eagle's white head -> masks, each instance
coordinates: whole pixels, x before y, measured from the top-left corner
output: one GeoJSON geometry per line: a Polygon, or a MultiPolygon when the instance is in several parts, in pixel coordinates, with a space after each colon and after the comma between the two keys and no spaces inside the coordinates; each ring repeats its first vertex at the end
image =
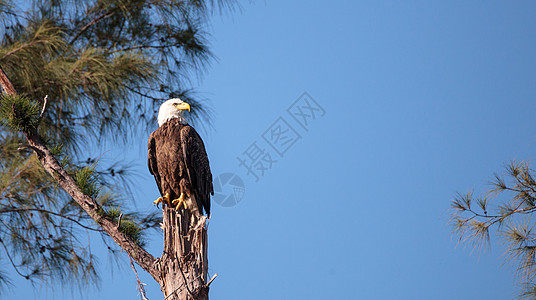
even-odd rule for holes
{"type": "Polygon", "coordinates": [[[158,116],[158,125],[161,126],[166,122],[174,118],[179,118],[182,124],[187,124],[187,122],[183,115],[183,111],[186,110],[190,111],[190,106],[188,103],[184,102],[178,98],[174,98],[166,101],[160,106],[158,116]]]}

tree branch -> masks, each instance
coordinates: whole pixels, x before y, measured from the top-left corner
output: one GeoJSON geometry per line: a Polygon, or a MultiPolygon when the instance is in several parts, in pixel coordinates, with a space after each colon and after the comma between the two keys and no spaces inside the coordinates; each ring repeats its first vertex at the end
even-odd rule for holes
{"type": "Polygon", "coordinates": [[[16,93],[16,91],[14,87],[1,67],[0,65],[0,84],[2,87],[5,93],[9,95],[15,95],[16,93]]]}
{"type": "Polygon", "coordinates": [[[86,31],[92,26],[102,20],[110,17],[115,13],[113,12],[109,12],[111,13],[103,14],[101,15],[84,26],[77,34],[69,43],[69,45],[71,45],[86,31]]]}
{"type": "Polygon", "coordinates": [[[49,214],[63,218],[73,222],[82,227],[89,230],[101,232],[104,231],[100,229],[96,229],[85,225],[78,221],[68,216],[62,214],[47,210],[43,209],[31,208],[19,208],[21,209],[15,208],[11,208],[13,209],[0,209],[0,213],[13,212],[34,211],[40,212],[44,213],[49,214]]]}
{"type": "MultiPolygon", "coordinates": [[[[42,165],[45,169],[60,185],[109,236],[131,257],[158,282],[160,281],[160,273],[155,266],[156,259],[149,253],[135,242],[127,235],[120,231],[115,222],[102,213],[102,209],[96,200],[84,194],[73,179],[59,163],[43,142],[35,128],[24,132],[30,146],[33,149],[42,165]]],[[[0,73],[0,84],[7,94],[12,95],[16,94],[16,91],[6,75],[2,70],[0,73]]]]}
{"type": "Polygon", "coordinates": [[[29,279],[30,275],[26,275],[20,272],[17,265],[14,262],[7,248],[2,239],[0,239],[0,243],[3,247],[6,254],[11,264],[14,268],[17,273],[21,276],[27,279],[29,279]]]}
{"type": "Polygon", "coordinates": [[[43,106],[39,116],[39,119],[40,121],[45,111],[48,101],[48,96],[47,94],[44,98],[43,102],[43,106]]]}
{"type": "Polygon", "coordinates": [[[130,263],[130,265],[136,276],[137,283],[138,287],[139,294],[142,300],[148,300],[148,298],[146,297],[144,285],[147,285],[140,281],[138,274],[133,263],[133,261],[132,257],[129,257],[130,263]]]}

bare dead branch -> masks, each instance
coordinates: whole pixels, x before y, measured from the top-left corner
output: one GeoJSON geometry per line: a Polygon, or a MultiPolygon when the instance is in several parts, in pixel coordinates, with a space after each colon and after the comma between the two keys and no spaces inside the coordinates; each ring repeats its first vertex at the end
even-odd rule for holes
{"type": "Polygon", "coordinates": [[[132,257],[129,256],[130,264],[130,265],[136,276],[137,284],[137,288],[139,292],[139,294],[142,300],[150,300],[146,297],[144,285],[147,285],[140,281],[137,271],[134,265],[132,257]]]}
{"type": "Polygon", "coordinates": [[[120,213],[120,215],[118,219],[117,226],[117,228],[119,228],[122,220],[123,214],[124,213],[120,213]]]}
{"type": "Polygon", "coordinates": [[[44,98],[43,102],[43,106],[39,116],[39,120],[41,119],[45,111],[48,101],[48,96],[47,94],[44,98]]]}
{"type": "Polygon", "coordinates": [[[209,287],[211,283],[215,280],[218,275],[218,273],[215,273],[206,285],[208,287],[209,287]]]}

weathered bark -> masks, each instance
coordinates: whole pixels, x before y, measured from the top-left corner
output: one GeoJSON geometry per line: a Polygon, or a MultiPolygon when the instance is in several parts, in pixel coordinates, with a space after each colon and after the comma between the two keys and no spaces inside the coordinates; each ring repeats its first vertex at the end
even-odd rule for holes
{"type": "MultiPolygon", "coordinates": [[[[166,300],[208,300],[207,271],[208,267],[207,256],[207,243],[206,216],[192,217],[189,210],[177,210],[164,206],[163,213],[164,250],[161,258],[156,259],[144,249],[134,242],[130,237],[119,230],[119,226],[100,212],[100,207],[96,200],[84,194],[76,184],[74,180],[59,163],[42,141],[36,129],[32,129],[25,133],[29,145],[25,147],[33,150],[45,169],[60,185],[103,229],[136,263],[151,275],[160,285],[166,300]]],[[[0,66],[0,86],[6,94],[13,95],[17,92],[0,66]]]]}
{"type": "Polygon", "coordinates": [[[202,216],[199,218],[193,217],[189,210],[176,210],[172,208],[166,207],[163,210],[164,217],[162,226],[164,237],[164,248],[162,256],[158,261],[156,265],[162,276],[159,281],[166,300],[188,300],[193,299],[204,300],[208,299],[207,272],[208,267],[207,254],[207,235],[206,224],[207,216],[202,216]]]}
{"type": "Polygon", "coordinates": [[[94,199],[84,194],[76,184],[74,180],[58,162],[41,140],[35,129],[25,134],[32,150],[33,149],[44,168],[60,185],[86,212],[93,219],[104,229],[104,231],[144,269],[148,272],[156,279],[158,275],[154,267],[155,258],[135,242],[127,235],[120,231],[118,224],[99,212],[100,206],[94,199]]]}
{"type": "Polygon", "coordinates": [[[0,65],[0,84],[5,93],[9,95],[12,95],[16,94],[16,91],[14,87],[1,67],[0,65]]]}

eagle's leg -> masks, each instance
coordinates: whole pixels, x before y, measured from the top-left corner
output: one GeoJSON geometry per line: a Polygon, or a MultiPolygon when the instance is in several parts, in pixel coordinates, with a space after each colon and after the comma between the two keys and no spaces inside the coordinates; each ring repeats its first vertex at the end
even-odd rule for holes
{"type": "Polygon", "coordinates": [[[187,208],[186,202],[184,198],[185,198],[185,193],[180,192],[182,193],[181,194],[179,198],[172,201],[172,205],[177,205],[176,208],[178,210],[182,204],[183,205],[186,210],[187,208]]]}
{"type": "Polygon", "coordinates": [[[167,203],[169,206],[170,202],[170,197],[169,193],[167,193],[162,197],[156,198],[158,199],[154,201],[153,204],[157,205],[157,208],[159,203],[167,203]]]}

